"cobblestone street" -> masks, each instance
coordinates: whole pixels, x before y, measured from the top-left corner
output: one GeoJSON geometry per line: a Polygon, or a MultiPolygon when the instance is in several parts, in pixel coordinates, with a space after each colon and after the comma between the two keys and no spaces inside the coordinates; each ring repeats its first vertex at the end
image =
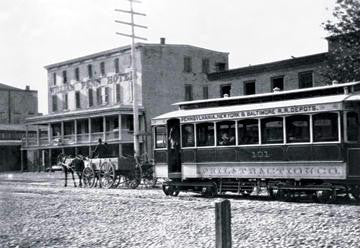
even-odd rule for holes
{"type": "MultiPolygon", "coordinates": [[[[187,247],[215,247],[215,202],[222,198],[209,199],[182,193],[177,197],[165,196],[160,189],[102,189],[74,188],[70,182],[70,187],[64,189],[61,172],[48,173],[0,174],[0,247],[187,247]]],[[[255,199],[231,198],[233,247],[360,247],[360,206],[354,203],[341,204],[291,203],[255,199]]]]}

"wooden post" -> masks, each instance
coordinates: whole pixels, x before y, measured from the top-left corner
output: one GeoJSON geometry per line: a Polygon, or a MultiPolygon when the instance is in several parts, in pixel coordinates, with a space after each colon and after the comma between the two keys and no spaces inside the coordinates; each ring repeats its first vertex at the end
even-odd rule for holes
{"type": "Polygon", "coordinates": [[[230,202],[229,200],[225,200],[218,203],[215,203],[215,214],[216,222],[215,220],[216,230],[216,248],[231,248],[232,244],[231,237],[231,209],[230,202]]]}

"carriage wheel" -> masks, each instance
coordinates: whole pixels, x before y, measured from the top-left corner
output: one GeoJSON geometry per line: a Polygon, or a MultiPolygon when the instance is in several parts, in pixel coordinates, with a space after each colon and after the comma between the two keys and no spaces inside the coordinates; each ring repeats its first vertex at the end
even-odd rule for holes
{"type": "Polygon", "coordinates": [[[101,187],[107,188],[111,188],[114,184],[116,180],[116,177],[115,168],[113,164],[109,162],[103,162],[100,167],[100,181],[101,187]]]}
{"type": "Polygon", "coordinates": [[[85,167],[82,173],[83,181],[84,186],[87,187],[91,188],[94,187],[96,180],[96,178],[94,170],[90,167],[85,167]]]}
{"type": "Polygon", "coordinates": [[[153,177],[151,178],[143,178],[143,183],[145,186],[145,187],[149,188],[153,188],[155,187],[157,182],[157,178],[153,177]]]}

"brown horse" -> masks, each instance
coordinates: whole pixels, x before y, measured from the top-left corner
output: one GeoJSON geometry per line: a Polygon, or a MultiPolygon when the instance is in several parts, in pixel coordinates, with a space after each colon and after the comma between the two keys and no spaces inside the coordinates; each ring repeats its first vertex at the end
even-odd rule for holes
{"type": "Polygon", "coordinates": [[[74,173],[74,171],[77,175],[79,179],[79,187],[82,187],[82,173],[84,169],[85,165],[84,164],[84,159],[81,155],[77,155],[74,159],[62,153],[58,156],[58,164],[62,166],[65,176],[65,180],[64,187],[67,187],[67,177],[68,173],[71,173],[74,185],[74,187],[77,187],[75,180],[74,173]]]}

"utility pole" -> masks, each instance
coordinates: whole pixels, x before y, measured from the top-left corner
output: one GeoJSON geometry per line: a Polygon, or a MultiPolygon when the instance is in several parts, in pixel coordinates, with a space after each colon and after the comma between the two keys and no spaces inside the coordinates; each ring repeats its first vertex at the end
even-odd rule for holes
{"type": "Polygon", "coordinates": [[[135,24],[134,15],[143,16],[147,16],[144,13],[134,12],[133,7],[133,3],[142,3],[137,0],[125,0],[130,2],[130,10],[115,9],[115,11],[121,12],[123,13],[130,14],[131,19],[130,22],[126,22],[118,20],[115,20],[116,23],[118,23],[131,26],[131,34],[128,34],[116,32],[116,34],[127,37],[131,37],[131,71],[132,75],[131,79],[132,83],[132,95],[133,115],[134,137],[134,155],[137,162],[140,156],[139,133],[139,116],[138,112],[137,91],[138,87],[137,86],[137,73],[135,53],[135,39],[144,40],[148,39],[141,37],[135,35],[135,27],[147,29],[147,27],[142,25],[135,24]]]}

